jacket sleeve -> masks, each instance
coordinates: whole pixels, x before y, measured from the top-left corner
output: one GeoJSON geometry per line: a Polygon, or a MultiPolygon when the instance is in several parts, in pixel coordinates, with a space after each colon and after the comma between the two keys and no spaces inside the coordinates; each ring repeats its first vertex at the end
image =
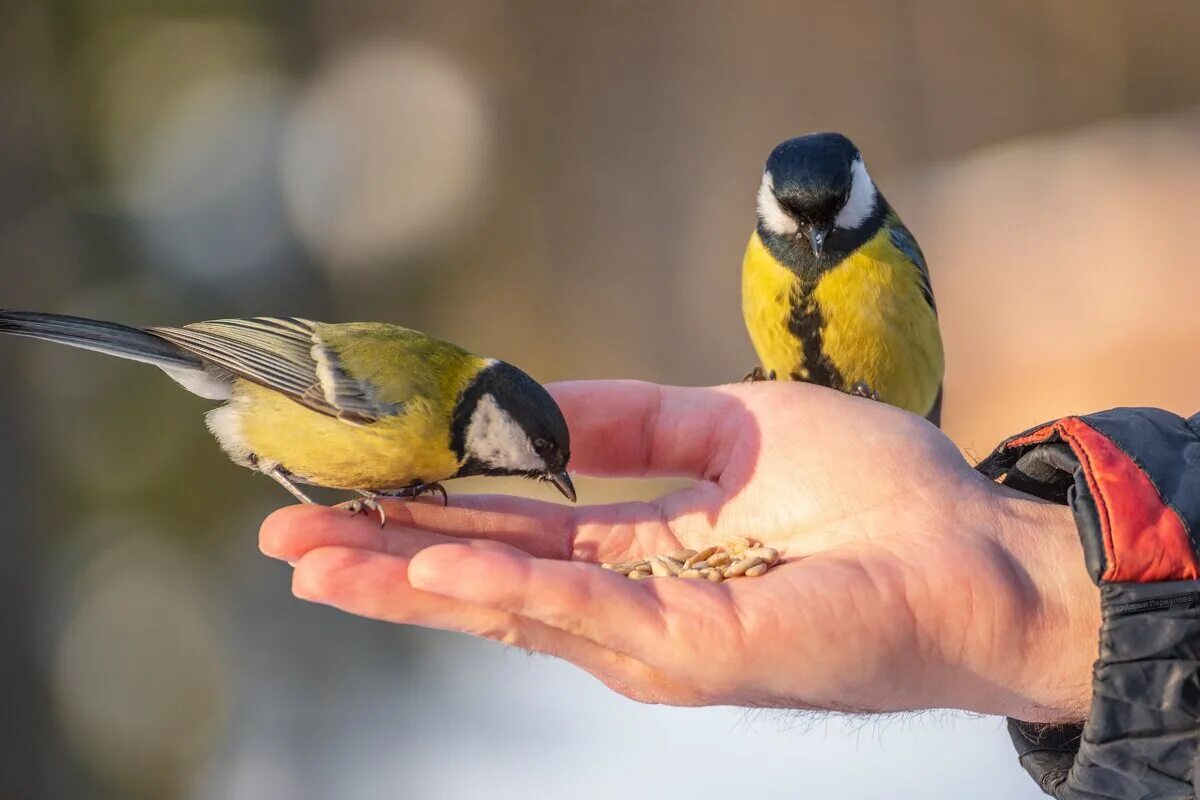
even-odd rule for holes
{"type": "Polygon", "coordinates": [[[1200,415],[1187,419],[1156,409],[1117,409],[1087,416],[1063,418],[1011,438],[977,466],[982,473],[1015,489],[1072,507],[1087,567],[1101,590],[1103,612],[1098,655],[1093,671],[1093,698],[1088,718],[1082,726],[1042,726],[1009,719],[1009,731],[1022,765],[1046,793],[1061,800],[1111,800],[1131,798],[1200,798],[1196,785],[1200,772],[1200,549],[1200,415]]]}

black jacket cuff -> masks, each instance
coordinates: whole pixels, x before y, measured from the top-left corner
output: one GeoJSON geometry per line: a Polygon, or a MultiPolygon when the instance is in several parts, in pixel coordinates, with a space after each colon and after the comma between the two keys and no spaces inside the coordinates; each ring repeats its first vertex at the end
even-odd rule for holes
{"type": "Polygon", "coordinates": [[[1103,613],[1098,655],[1093,672],[1093,699],[1088,719],[1082,726],[1041,726],[1010,720],[1009,731],[1021,763],[1046,793],[1063,800],[1093,800],[1123,798],[1196,798],[1200,736],[1200,498],[1200,418],[1186,419],[1155,409],[1118,409],[1084,417],[1068,417],[1010,438],[977,467],[982,473],[1022,491],[1072,507],[1089,571],[1101,590],[1103,613]]]}

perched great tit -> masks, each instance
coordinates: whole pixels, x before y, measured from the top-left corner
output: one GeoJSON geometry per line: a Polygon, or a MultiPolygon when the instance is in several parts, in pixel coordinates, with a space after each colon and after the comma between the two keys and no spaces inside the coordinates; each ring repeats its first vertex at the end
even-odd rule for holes
{"type": "Polygon", "coordinates": [[[873,183],[858,149],[847,137],[836,133],[815,133],[781,142],[768,157],[757,196],[758,225],[748,244],[743,263],[743,315],[761,364],[747,379],[772,378],[810,382],[877,399],[940,422],[944,358],[935,305],[925,260],[915,239],[873,183]]]}
{"type": "Polygon", "coordinates": [[[152,364],[197,396],[228,402],[206,414],[208,427],[232,461],[272,477],[302,502],[312,502],[297,483],[357,491],[366,499],[353,501],[351,511],[377,510],[384,520],[378,497],[412,497],[434,490],[446,494],[439,482],[450,478],[483,475],[517,475],[549,481],[573,503],[577,497],[567,470],[570,453],[569,431],[560,410],[546,390],[530,376],[506,362],[478,357],[459,347],[406,328],[378,323],[327,324],[296,318],[227,319],[174,327],[135,328],[102,321],[32,312],[0,311],[0,333],[35,337],[152,364]]]}

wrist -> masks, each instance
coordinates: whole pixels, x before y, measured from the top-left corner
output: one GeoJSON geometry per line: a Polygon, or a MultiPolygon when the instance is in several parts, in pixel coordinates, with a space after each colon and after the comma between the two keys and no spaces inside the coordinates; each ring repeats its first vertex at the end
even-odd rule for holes
{"type": "Polygon", "coordinates": [[[991,647],[980,649],[986,664],[980,664],[998,687],[999,713],[1031,722],[1060,722],[1084,720],[1090,703],[1092,667],[1097,656],[1101,609],[1100,594],[1087,569],[1074,516],[1067,506],[1037,499],[999,486],[989,486],[991,515],[995,521],[989,536],[996,543],[1006,601],[1013,609],[1008,631],[996,631],[991,647]]]}

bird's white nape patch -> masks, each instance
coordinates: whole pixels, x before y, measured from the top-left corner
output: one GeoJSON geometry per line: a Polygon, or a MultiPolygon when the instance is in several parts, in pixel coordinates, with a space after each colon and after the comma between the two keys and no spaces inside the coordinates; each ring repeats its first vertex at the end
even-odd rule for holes
{"type": "Polygon", "coordinates": [[[786,235],[795,234],[798,230],[798,224],[780,205],[774,193],[773,177],[769,171],[764,171],[757,197],[757,213],[763,225],[768,231],[777,235],[786,235]]]}
{"type": "Polygon", "coordinates": [[[529,437],[516,421],[498,404],[493,395],[485,393],[479,400],[469,422],[465,438],[466,453],[491,467],[515,471],[538,471],[546,469],[544,461],[535,451],[529,437]]]}
{"type": "Polygon", "coordinates": [[[870,216],[875,209],[877,198],[877,191],[860,155],[851,164],[851,187],[847,201],[836,217],[834,223],[835,227],[844,230],[853,230],[861,226],[870,216]]]}

